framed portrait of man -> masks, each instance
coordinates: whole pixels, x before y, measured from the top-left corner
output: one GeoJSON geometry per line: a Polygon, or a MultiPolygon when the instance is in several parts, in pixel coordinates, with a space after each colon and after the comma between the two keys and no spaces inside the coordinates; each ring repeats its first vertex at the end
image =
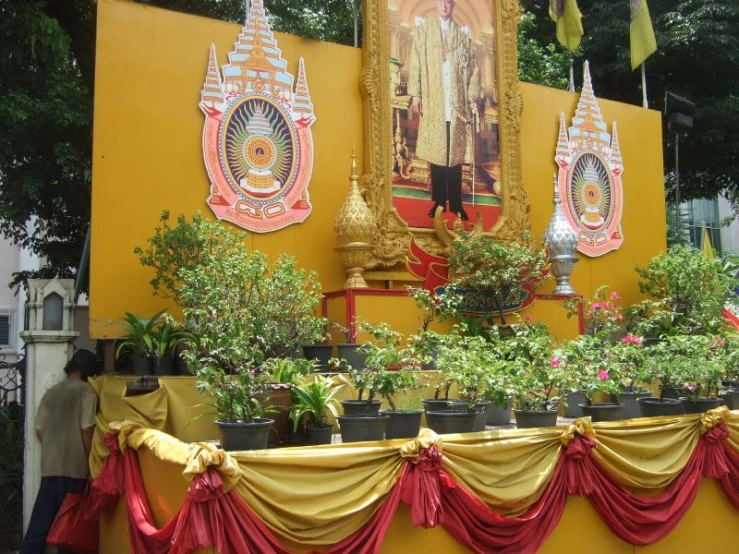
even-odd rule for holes
{"type": "Polygon", "coordinates": [[[363,77],[367,111],[365,195],[381,231],[375,249],[374,266],[392,266],[402,259],[412,236],[430,252],[441,250],[436,231],[440,224],[452,230],[459,220],[465,229],[476,227],[493,237],[511,241],[528,228],[525,193],[521,184],[518,135],[522,106],[517,77],[516,32],[519,10],[517,0],[366,0],[364,18],[365,67],[363,77]]]}

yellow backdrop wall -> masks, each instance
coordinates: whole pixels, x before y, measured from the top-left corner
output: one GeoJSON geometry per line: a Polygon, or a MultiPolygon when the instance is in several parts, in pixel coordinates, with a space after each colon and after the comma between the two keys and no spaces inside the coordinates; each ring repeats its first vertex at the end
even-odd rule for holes
{"type": "MultiPolygon", "coordinates": [[[[198,107],[211,41],[216,45],[219,63],[224,63],[240,30],[238,25],[180,14],[120,0],[99,0],[94,130],[90,334],[97,339],[115,336],[117,327],[110,325],[127,311],[147,316],[169,305],[168,301],[153,296],[149,284],[152,274],[140,265],[133,248],[145,245],[164,209],[190,216],[196,209],[211,215],[206,202],[209,183],[200,152],[203,116],[198,107]]],[[[271,234],[247,234],[246,245],[274,257],[279,251],[294,254],[302,266],[317,270],[325,290],[340,289],[345,275],[337,252],[332,223],[348,189],[349,158],[352,144],[360,154],[363,132],[362,100],[358,88],[361,66],[361,50],[277,33],[277,38],[290,71],[296,73],[299,56],[304,58],[317,121],[314,126],[315,166],[309,190],[314,208],[306,222],[271,234]]],[[[589,297],[600,284],[611,284],[628,303],[640,298],[633,266],[645,264],[650,257],[665,248],[665,218],[662,177],[661,123],[659,113],[633,106],[600,100],[601,111],[609,126],[617,119],[625,168],[624,191],[623,246],[616,252],[596,259],[581,257],[571,280],[577,292],[589,297]]],[[[551,215],[553,159],[560,110],[572,115],[578,95],[522,83],[524,106],[521,134],[522,176],[529,196],[533,237],[541,237],[551,215]]],[[[397,312],[410,322],[405,303],[402,310],[386,309],[382,318],[392,323],[397,312]]],[[[535,314],[547,309],[539,302],[535,314]]]]}

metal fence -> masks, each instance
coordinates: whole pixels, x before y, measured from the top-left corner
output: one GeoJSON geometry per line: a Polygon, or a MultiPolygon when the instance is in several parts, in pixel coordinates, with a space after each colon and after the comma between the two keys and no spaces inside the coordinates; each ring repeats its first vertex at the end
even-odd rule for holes
{"type": "Polygon", "coordinates": [[[15,362],[7,362],[0,354],[0,553],[13,552],[19,550],[22,537],[22,528],[23,512],[22,508],[23,486],[24,417],[24,401],[23,388],[25,369],[25,360],[21,359],[15,362]]]}

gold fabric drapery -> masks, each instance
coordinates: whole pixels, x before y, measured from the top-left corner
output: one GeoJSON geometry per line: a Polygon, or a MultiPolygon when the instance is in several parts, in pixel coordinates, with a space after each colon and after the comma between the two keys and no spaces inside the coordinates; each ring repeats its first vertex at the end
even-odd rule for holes
{"type": "MultiPolygon", "coordinates": [[[[706,427],[726,420],[732,447],[739,447],[739,413],[722,409],[699,415],[665,418],[649,418],[593,425],[586,417],[567,427],[495,431],[439,437],[427,432],[416,440],[280,449],[262,451],[227,453],[204,441],[184,443],[163,431],[177,428],[192,435],[209,432],[210,421],[197,422],[199,430],[182,421],[173,421],[173,414],[189,414],[186,406],[171,407],[186,397],[185,390],[194,388],[192,379],[162,379],[160,390],[145,396],[124,398],[125,388],[118,379],[101,379],[94,383],[102,401],[91,464],[95,475],[107,453],[103,432],[117,433],[121,448],[147,449],[158,459],[178,466],[186,480],[213,467],[219,472],[227,489],[233,487],[260,519],[282,540],[305,545],[333,545],[364,525],[384,501],[398,479],[407,458],[417,456],[419,449],[435,443],[443,453],[442,466],[452,477],[501,514],[521,514],[539,498],[550,479],[564,447],[576,432],[590,435],[597,443],[591,454],[622,485],[645,491],[654,491],[669,484],[685,466],[706,427]]],[[[195,394],[189,395],[193,405],[201,403],[195,394]]]]}

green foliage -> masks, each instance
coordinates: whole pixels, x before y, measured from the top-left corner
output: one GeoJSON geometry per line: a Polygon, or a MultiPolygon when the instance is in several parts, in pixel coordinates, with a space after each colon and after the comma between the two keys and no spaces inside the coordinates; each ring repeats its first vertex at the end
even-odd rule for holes
{"type": "Polygon", "coordinates": [[[723,324],[721,312],[730,290],[736,286],[736,281],[723,272],[720,260],[709,260],[702,252],[690,250],[678,244],[669,250],[654,257],[645,268],[635,269],[641,278],[639,286],[642,293],[648,294],[654,299],[643,302],[636,311],[632,310],[631,314],[635,328],[647,332],[653,337],[665,333],[704,333],[718,331],[723,324]]]}
{"type": "Polygon", "coordinates": [[[120,357],[123,352],[130,351],[133,355],[140,356],[149,356],[154,354],[155,350],[155,345],[160,346],[158,339],[157,328],[162,323],[160,319],[164,313],[163,310],[153,315],[149,320],[144,320],[138,315],[126,312],[124,318],[120,323],[126,333],[118,342],[116,350],[116,358],[120,357]]]}
{"type": "Polygon", "coordinates": [[[456,384],[460,397],[467,402],[467,410],[474,411],[477,403],[506,388],[504,384],[505,361],[498,356],[488,340],[482,336],[469,336],[457,330],[450,334],[446,338],[440,345],[438,351],[437,365],[443,372],[443,379],[448,386],[456,384]]]}
{"type": "Polygon", "coordinates": [[[193,347],[183,353],[183,357],[197,378],[197,388],[200,393],[210,398],[218,420],[229,421],[251,422],[265,413],[263,404],[268,390],[269,376],[262,368],[264,360],[260,351],[247,343],[237,340],[240,329],[234,329],[226,339],[217,342],[212,336],[204,334],[196,335],[193,347]]]}
{"type": "Polygon", "coordinates": [[[338,407],[339,403],[335,396],[344,385],[337,385],[327,378],[322,376],[317,376],[313,381],[293,387],[292,417],[294,424],[294,429],[297,430],[305,415],[309,417],[309,423],[321,427],[329,426],[328,415],[330,412],[334,417],[338,417],[338,407]]]}
{"type": "Polygon", "coordinates": [[[463,294],[464,304],[475,306],[489,306],[491,311],[496,310],[505,325],[504,307],[519,303],[526,291],[532,291],[548,277],[544,273],[546,257],[544,252],[528,246],[529,236],[521,237],[525,244],[497,242],[483,237],[471,237],[463,233],[461,237],[455,240],[449,260],[451,281],[448,287],[463,294]]]}
{"type": "Polygon", "coordinates": [[[662,386],[678,386],[686,396],[693,398],[717,394],[722,380],[725,376],[725,341],[719,337],[694,334],[669,335],[650,348],[645,373],[650,382],[659,381],[662,386]]]}
{"type": "Polygon", "coordinates": [[[417,387],[416,372],[422,368],[422,362],[416,357],[413,349],[402,346],[403,336],[385,323],[371,325],[362,321],[359,326],[361,331],[369,333],[372,337],[373,341],[363,344],[360,349],[366,354],[365,369],[361,370],[351,369],[350,374],[361,397],[364,391],[369,392],[368,401],[377,396],[385,398],[388,402],[392,410],[397,410],[394,395],[417,387]]]}
{"type": "MultiPolygon", "coordinates": [[[[264,4],[270,16],[270,21],[274,30],[308,38],[333,42],[348,45],[353,45],[353,7],[352,0],[266,0],[264,4]]],[[[245,16],[245,2],[241,0],[222,0],[215,2],[204,0],[136,0],[140,2],[172,10],[243,24],[245,16]]]]}
{"type": "Polygon", "coordinates": [[[529,12],[523,12],[517,28],[518,78],[523,81],[561,89],[569,89],[569,61],[571,55],[576,59],[582,58],[579,51],[574,54],[570,54],[559,45],[554,43],[541,44],[531,36],[535,31],[538,25],[535,15],[529,12]]]}
{"type": "Polygon", "coordinates": [[[300,382],[302,378],[315,372],[317,369],[315,362],[304,358],[270,358],[265,361],[263,369],[270,377],[270,382],[296,385],[300,382]]]}
{"type": "Polygon", "coordinates": [[[623,311],[619,303],[621,298],[616,291],[609,292],[609,287],[605,285],[598,288],[594,294],[592,300],[574,298],[564,301],[568,319],[577,316],[581,311],[587,334],[602,336],[604,340],[612,340],[621,330],[624,319],[623,311]]]}
{"type": "Polygon", "coordinates": [[[179,293],[183,283],[182,278],[177,274],[182,270],[191,271],[199,267],[204,269],[209,268],[209,260],[222,254],[245,250],[243,239],[245,233],[233,230],[220,223],[209,220],[198,211],[193,214],[192,221],[188,221],[184,214],[177,215],[176,226],[170,226],[170,212],[166,210],[161,213],[158,225],[153,236],[146,240],[150,245],[145,249],[136,246],[134,253],[138,255],[143,266],[154,268],[155,276],[150,282],[155,294],[174,300],[183,307],[182,297],[179,293]]]}
{"type": "Polygon", "coordinates": [[[158,359],[168,355],[172,355],[176,347],[182,343],[189,341],[192,337],[190,332],[172,318],[169,314],[165,314],[158,324],[153,328],[152,345],[152,353],[158,359]]]}
{"type": "Polygon", "coordinates": [[[591,403],[592,399],[597,391],[614,394],[618,394],[621,390],[622,384],[621,368],[619,364],[611,363],[613,345],[602,336],[582,335],[576,339],[565,341],[562,346],[555,351],[553,362],[566,373],[570,385],[564,388],[571,390],[581,390],[587,397],[591,403]]]}
{"type": "Polygon", "coordinates": [[[176,227],[169,224],[169,212],[164,212],[146,250],[137,248],[141,263],[156,270],[151,283],[156,293],[172,297],[184,310],[186,319],[194,323],[193,334],[212,333],[211,340],[217,344],[229,337],[229,326],[239,326],[238,336],[246,337],[250,346],[261,350],[266,359],[296,353],[300,345],[322,341],[326,320],[315,315],[320,306],[321,292],[316,273],[297,267],[295,258],[281,254],[271,268],[264,254],[257,252],[247,253],[241,233],[228,228],[222,222],[212,222],[197,212],[189,222],[184,215],[178,216],[176,227]]]}
{"type": "Polygon", "coordinates": [[[567,374],[560,363],[552,357],[553,339],[547,326],[541,322],[534,323],[525,322],[521,324],[512,325],[513,335],[500,343],[507,370],[511,376],[509,391],[519,409],[530,410],[549,410],[557,407],[560,399],[554,395],[555,391],[569,388],[570,382],[567,374]]]}
{"type": "MultiPolygon", "coordinates": [[[[84,71],[88,66],[79,62],[73,49],[76,44],[55,15],[61,1],[40,2],[21,0],[3,0],[0,4],[0,119],[2,126],[0,137],[0,233],[14,243],[30,249],[45,262],[40,270],[15,272],[11,286],[20,286],[29,278],[73,278],[79,263],[90,217],[92,130],[92,92],[86,85],[84,71]]],[[[77,13],[80,18],[87,18],[94,9],[92,2],[80,2],[77,13]]],[[[94,27],[94,23],[79,31],[81,37],[94,27]]]]}

